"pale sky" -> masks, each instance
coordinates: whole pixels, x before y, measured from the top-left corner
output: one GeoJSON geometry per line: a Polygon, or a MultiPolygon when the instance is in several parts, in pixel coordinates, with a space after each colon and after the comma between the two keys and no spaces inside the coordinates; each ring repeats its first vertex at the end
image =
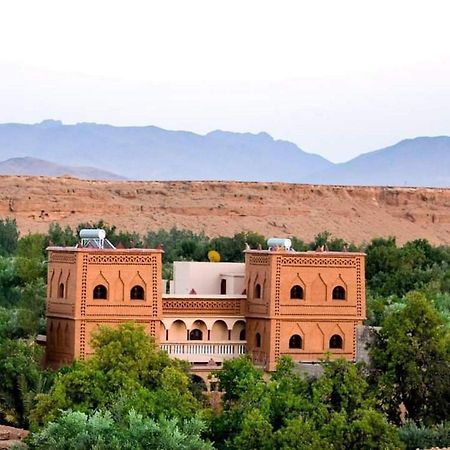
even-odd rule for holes
{"type": "Polygon", "coordinates": [[[291,140],[306,151],[317,153],[335,162],[345,161],[359,154],[393,144],[404,138],[419,136],[450,135],[450,1],[425,0],[256,1],[250,0],[110,1],[96,0],[12,0],[0,2],[0,122],[36,123],[49,118],[61,120],[65,123],[94,122],[118,125],[154,125],[169,129],[183,129],[203,134],[216,129],[246,132],[266,131],[277,139],[291,140]]]}

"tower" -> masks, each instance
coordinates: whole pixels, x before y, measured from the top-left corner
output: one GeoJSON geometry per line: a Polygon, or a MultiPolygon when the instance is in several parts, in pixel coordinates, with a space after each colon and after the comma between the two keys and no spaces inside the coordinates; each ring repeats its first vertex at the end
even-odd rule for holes
{"type": "Polygon", "coordinates": [[[295,252],[275,249],[275,251],[257,250],[248,250],[245,255],[247,300],[246,318],[247,328],[247,351],[252,354],[254,362],[262,366],[267,370],[274,370],[278,357],[282,354],[290,355],[295,361],[313,362],[319,360],[325,352],[351,360],[356,359],[356,327],[361,324],[365,318],[364,254],[345,252],[295,252]]]}
{"type": "Polygon", "coordinates": [[[160,321],[162,313],[161,278],[162,251],[145,249],[116,249],[104,239],[104,233],[102,237],[82,239],[82,244],[76,247],[48,247],[47,326],[46,360],[49,365],[58,366],[76,359],[84,359],[93,352],[90,343],[91,333],[103,324],[114,326],[129,320],[143,324],[148,333],[157,339],[160,333],[160,321]]]}

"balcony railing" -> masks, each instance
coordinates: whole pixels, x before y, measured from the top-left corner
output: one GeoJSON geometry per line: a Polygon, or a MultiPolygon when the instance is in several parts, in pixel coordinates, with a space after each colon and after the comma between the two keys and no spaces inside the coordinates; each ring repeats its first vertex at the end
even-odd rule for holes
{"type": "Polygon", "coordinates": [[[232,342],[202,342],[204,341],[192,342],[174,343],[161,343],[160,345],[161,349],[167,352],[171,356],[182,359],[186,359],[192,362],[207,362],[211,359],[218,361],[233,358],[246,353],[246,341],[232,342]]]}

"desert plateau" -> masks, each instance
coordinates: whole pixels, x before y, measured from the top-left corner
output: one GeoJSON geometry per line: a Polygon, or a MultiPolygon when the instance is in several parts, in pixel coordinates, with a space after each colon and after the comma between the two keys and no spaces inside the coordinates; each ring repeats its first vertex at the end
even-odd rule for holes
{"type": "Polygon", "coordinates": [[[204,233],[210,236],[229,235],[242,231],[254,231],[267,236],[295,236],[308,241],[320,231],[326,230],[353,243],[364,243],[377,236],[396,236],[399,243],[418,238],[424,238],[435,244],[450,244],[450,189],[442,188],[328,186],[284,183],[200,181],[143,181],[139,182],[121,181],[90,181],[64,177],[4,176],[0,179],[0,216],[15,218],[22,234],[47,231],[49,224],[55,222],[73,227],[81,223],[103,221],[120,229],[144,233],[148,230],[168,229],[174,226],[204,233]]]}

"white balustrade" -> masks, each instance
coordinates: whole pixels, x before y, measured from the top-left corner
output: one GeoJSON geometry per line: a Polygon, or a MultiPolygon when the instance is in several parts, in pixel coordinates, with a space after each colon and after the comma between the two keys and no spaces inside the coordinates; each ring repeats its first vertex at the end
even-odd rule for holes
{"type": "Polygon", "coordinates": [[[223,359],[236,357],[245,353],[246,353],[246,345],[245,341],[241,341],[232,343],[216,343],[200,341],[196,342],[175,343],[161,343],[160,348],[168,353],[169,355],[181,358],[183,357],[188,358],[195,357],[196,355],[211,358],[218,358],[223,359]]]}

